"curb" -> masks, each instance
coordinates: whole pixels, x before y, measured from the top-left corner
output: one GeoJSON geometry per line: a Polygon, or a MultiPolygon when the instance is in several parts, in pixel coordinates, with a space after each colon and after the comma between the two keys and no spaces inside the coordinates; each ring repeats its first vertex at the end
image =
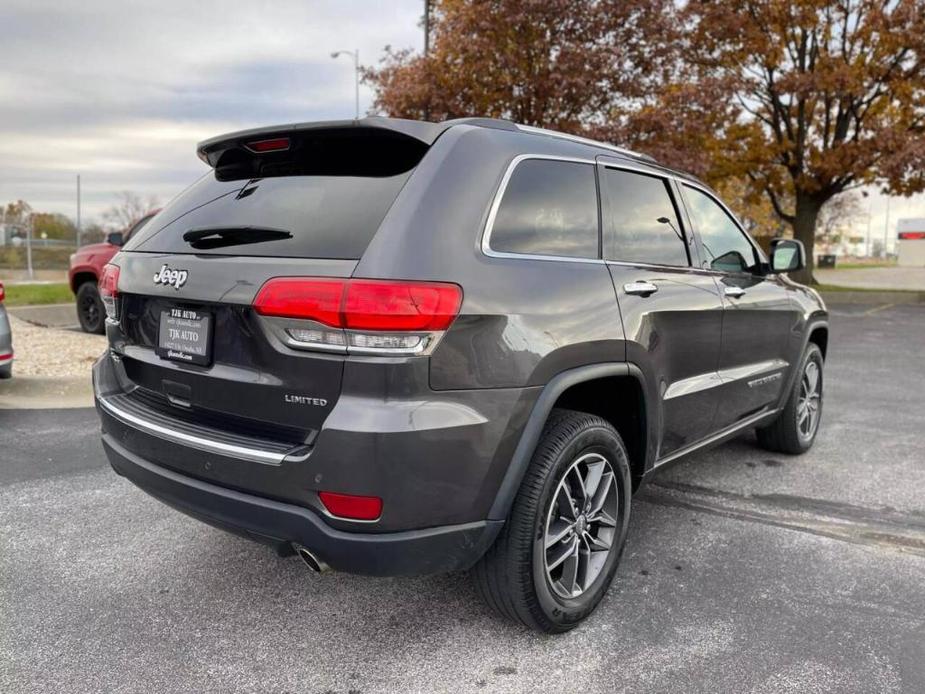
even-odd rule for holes
{"type": "Polygon", "coordinates": [[[7,409],[42,409],[85,408],[94,406],[92,386],[89,376],[70,377],[64,378],[17,375],[14,364],[13,378],[0,381],[0,411],[7,409]]]}
{"type": "Polygon", "coordinates": [[[12,306],[7,307],[8,313],[28,323],[42,327],[63,328],[70,328],[79,327],[79,324],[74,303],[66,303],[62,304],[47,304],[12,306]]]}

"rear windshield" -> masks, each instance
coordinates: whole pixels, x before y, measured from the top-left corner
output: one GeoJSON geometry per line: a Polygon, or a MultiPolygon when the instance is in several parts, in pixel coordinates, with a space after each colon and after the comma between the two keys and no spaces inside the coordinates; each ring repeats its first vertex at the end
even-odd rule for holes
{"type": "Polygon", "coordinates": [[[302,175],[219,182],[214,173],[207,174],[170,203],[129,241],[125,250],[149,252],[290,257],[359,259],[412,171],[408,170],[391,176],[302,175]],[[213,243],[189,241],[211,231],[215,232],[210,239],[213,243]]]}

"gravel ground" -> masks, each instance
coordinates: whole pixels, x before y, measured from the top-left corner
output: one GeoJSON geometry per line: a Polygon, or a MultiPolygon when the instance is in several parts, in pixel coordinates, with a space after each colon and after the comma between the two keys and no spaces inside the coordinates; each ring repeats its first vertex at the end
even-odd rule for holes
{"type": "Polygon", "coordinates": [[[89,377],[90,367],[95,359],[106,349],[106,337],[101,335],[92,335],[76,331],[41,327],[35,326],[11,315],[10,319],[13,335],[15,354],[14,374],[18,376],[33,376],[63,378],[78,377],[89,377]]]}

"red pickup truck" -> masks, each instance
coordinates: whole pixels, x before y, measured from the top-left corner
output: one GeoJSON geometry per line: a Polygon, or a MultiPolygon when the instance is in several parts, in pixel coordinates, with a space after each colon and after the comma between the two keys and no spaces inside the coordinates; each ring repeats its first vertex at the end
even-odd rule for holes
{"type": "Polygon", "coordinates": [[[82,246],[70,257],[68,276],[70,286],[76,297],[77,314],[81,327],[85,332],[101,334],[105,332],[105,312],[98,290],[98,281],[103,268],[129,238],[148,222],[159,210],[148,213],[139,219],[125,231],[113,232],[109,233],[104,242],[82,246]]]}

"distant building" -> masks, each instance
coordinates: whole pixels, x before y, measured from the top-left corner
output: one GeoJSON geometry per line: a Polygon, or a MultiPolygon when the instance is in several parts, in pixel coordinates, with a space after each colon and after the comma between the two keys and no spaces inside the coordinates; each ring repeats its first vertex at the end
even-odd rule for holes
{"type": "Polygon", "coordinates": [[[899,219],[897,223],[897,243],[898,265],[909,267],[925,267],[925,218],[912,218],[908,219],[899,219]]]}

